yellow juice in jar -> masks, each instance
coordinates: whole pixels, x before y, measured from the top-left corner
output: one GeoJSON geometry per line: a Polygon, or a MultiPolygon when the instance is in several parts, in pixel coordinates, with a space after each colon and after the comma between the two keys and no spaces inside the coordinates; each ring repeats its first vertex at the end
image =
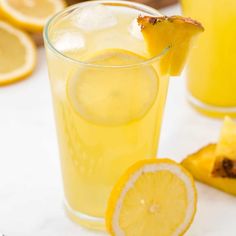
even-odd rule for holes
{"type": "Polygon", "coordinates": [[[187,87],[190,94],[190,100],[198,109],[206,114],[214,116],[223,116],[226,114],[236,116],[236,59],[235,61],[236,50],[235,37],[236,39],[236,29],[235,25],[236,19],[236,0],[199,0],[195,1],[189,0],[182,0],[183,13],[198,20],[203,24],[205,31],[199,38],[198,43],[191,53],[187,73],[187,87]]]}
{"type": "MultiPolygon", "coordinates": [[[[104,6],[116,17],[109,20],[110,24],[104,29],[94,30],[78,29],[73,25],[69,15],[55,25],[50,36],[55,48],[63,54],[67,59],[55,54],[48,47],[47,54],[55,112],[60,152],[67,212],[72,219],[86,226],[94,228],[103,228],[103,218],[105,213],[107,201],[112,188],[123,172],[131,165],[140,159],[151,158],[155,157],[168,84],[168,77],[160,74],[158,70],[158,61],[147,62],[148,55],[145,44],[140,32],[137,32],[136,18],[142,12],[123,6],[104,6]],[[80,49],[67,50],[72,46],[78,47],[80,43],[80,49]],[[69,36],[71,40],[69,44],[65,41],[69,36]],[[117,21],[112,25],[113,20],[117,21]]],[[[96,11],[102,11],[101,6],[95,4],[96,11]]]]}

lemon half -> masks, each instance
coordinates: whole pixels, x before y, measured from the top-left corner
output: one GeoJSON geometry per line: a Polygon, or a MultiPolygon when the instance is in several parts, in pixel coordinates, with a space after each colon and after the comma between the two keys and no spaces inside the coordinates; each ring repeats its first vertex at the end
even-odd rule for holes
{"type": "Polygon", "coordinates": [[[0,85],[5,85],[17,81],[26,77],[31,74],[35,67],[36,63],[36,48],[31,38],[24,32],[3,21],[0,21],[0,85]]]}
{"type": "Polygon", "coordinates": [[[9,22],[26,30],[34,32],[37,31],[42,31],[43,27],[45,24],[47,19],[52,15],[61,10],[65,7],[65,2],[62,0],[7,0],[0,0],[0,11],[5,17],[9,22]]]}
{"type": "Polygon", "coordinates": [[[153,159],[141,161],[131,166],[118,182],[112,192],[108,204],[106,219],[107,228],[111,235],[116,236],[176,236],[182,235],[190,226],[196,211],[196,207],[197,197],[195,185],[192,176],[182,167],[178,164],[168,159],[153,159]]]}

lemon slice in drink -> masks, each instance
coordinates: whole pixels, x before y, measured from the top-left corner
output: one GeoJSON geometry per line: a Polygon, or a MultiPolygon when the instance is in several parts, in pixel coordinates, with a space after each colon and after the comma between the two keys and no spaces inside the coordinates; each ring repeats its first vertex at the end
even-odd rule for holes
{"type": "Polygon", "coordinates": [[[78,114],[86,120],[97,124],[110,125],[120,125],[140,118],[148,111],[155,101],[158,91],[158,77],[154,68],[150,65],[127,66],[126,68],[118,67],[137,63],[144,61],[144,58],[138,55],[128,51],[120,49],[109,49],[97,53],[92,57],[88,61],[94,64],[103,66],[102,67],[96,66],[82,68],[73,72],[67,82],[67,93],[72,106],[77,110],[78,114]]]}
{"type": "Polygon", "coordinates": [[[187,230],[191,223],[195,214],[197,197],[195,186],[192,176],[180,165],[168,159],[152,159],[140,161],[130,167],[117,183],[112,191],[108,204],[106,218],[107,228],[111,235],[116,236],[165,236],[182,235],[187,230]]]}
{"type": "Polygon", "coordinates": [[[0,0],[0,6],[1,12],[7,20],[13,24],[29,31],[42,31],[44,25],[49,16],[50,16],[61,10],[65,7],[65,2],[62,0],[0,0]]]}
{"type": "Polygon", "coordinates": [[[3,21],[0,21],[0,85],[4,85],[7,84],[12,83],[25,78],[32,73],[35,67],[36,63],[36,48],[31,38],[24,32],[3,21]]]}

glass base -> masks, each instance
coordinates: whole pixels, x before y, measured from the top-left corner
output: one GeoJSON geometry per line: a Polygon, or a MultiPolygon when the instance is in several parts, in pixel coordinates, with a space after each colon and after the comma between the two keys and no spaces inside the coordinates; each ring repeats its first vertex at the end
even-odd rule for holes
{"type": "Polygon", "coordinates": [[[67,202],[64,202],[64,205],[67,216],[73,221],[78,224],[89,229],[105,231],[105,222],[104,218],[101,218],[92,216],[76,211],[71,208],[67,202]]]}
{"type": "Polygon", "coordinates": [[[234,107],[221,107],[207,104],[197,99],[190,94],[188,94],[188,100],[189,102],[196,110],[204,115],[217,118],[222,118],[226,116],[230,116],[231,117],[236,118],[236,106],[234,107]]]}

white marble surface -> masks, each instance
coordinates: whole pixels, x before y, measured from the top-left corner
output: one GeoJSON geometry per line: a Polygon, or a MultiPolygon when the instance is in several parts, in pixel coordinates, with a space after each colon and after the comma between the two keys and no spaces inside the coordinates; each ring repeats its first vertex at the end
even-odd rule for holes
{"type": "MultiPolygon", "coordinates": [[[[39,61],[37,70],[29,79],[17,84],[6,87],[0,87],[0,232],[7,236],[100,236],[105,234],[88,231],[69,221],[64,214],[62,204],[62,189],[59,163],[50,93],[44,50],[39,49],[39,61]]],[[[198,115],[187,103],[185,97],[184,77],[171,79],[171,81],[160,145],[159,156],[172,158],[179,161],[187,154],[192,152],[204,145],[217,139],[221,122],[198,115]]],[[[191,228],[186,235],[191,236],[236,236],[236,198],[201,184],[197,184],[199,198],[197,215],[191,228]]],[[[179,7],[165,10],[169,13],[178,13],[179,7]]]]}

